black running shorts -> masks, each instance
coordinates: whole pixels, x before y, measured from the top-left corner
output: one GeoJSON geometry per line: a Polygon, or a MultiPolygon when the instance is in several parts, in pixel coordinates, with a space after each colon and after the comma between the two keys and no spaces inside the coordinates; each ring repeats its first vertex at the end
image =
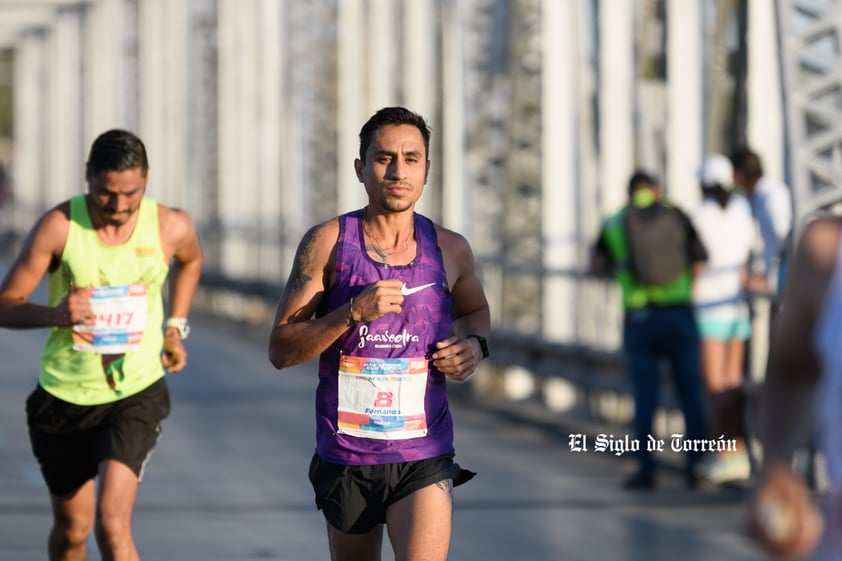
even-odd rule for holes
{"type": "Polygon", "coordinates": [[[390,505],[431,484],[450,479],[457,486],[470,480],[475,474],[462,468],[453,461],[454,453],[425,460],[377,465],[351,466],[326,462],[314,453],[309,470],[309,478],[316,495],[315,502],[330,525],[342,532],[354,534],[366,533],[376,526],[386,522],[386,511],[390,505]]]}
{"type": "Polygon", "coordinates": [[[140,479],[147,460],[159,437],[161,421],[170,413],[169,395],[166,381],[162,378],[143,391],[118,401],[101,405],[81,406],[66,402],[48,393],[39,385],[26,400],[27,421],[32,449],[50,493],[59,497],[68,495],[96,476],[100,462],[107,460],[117,460],[128,466],[140,479]]]}

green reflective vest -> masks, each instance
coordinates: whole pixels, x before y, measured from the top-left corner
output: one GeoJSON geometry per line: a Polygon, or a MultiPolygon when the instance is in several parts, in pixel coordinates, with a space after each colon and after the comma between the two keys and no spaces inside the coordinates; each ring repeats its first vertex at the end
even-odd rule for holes
{"type": "Polygon", "coordinates": [[[642,308],[648,305],[663,305],[690,304],[692,297],[692,276],[689,269],[681,274],[673,281],[665,285],[647,285],[639,283],[634,277],[630,265],[629,249],[626,234],[625,221],[626,207],[606,220],[603,232],[604,238],[615,268],[615,275],[621,288],[624,308],[630,310],[642,308]]]}

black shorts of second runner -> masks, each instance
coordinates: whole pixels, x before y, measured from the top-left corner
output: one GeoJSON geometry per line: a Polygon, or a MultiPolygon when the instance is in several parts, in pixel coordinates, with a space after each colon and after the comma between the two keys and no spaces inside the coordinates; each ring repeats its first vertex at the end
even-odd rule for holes
{"type": "Polygon", "coordinates": [[[358,534],[366,533],[376,526],[386,522],[386,512],[389,506],[423,488],[437,482],[450,479],[456,487],[474,478],[475,473],[461,468],[453,459],[455,454],[451,453],[446,455],[424,460],[377,465],[353,466],[330,463],[314,453],[309,470],[309,478],[316,496],[315,503],[331,526],[345,533],[358,534]]]}
{"type": "Polygon", "coordinates": [[[165,380],[161,378],[143,391],[118,401],[101,405],[81,406],[66,402],[48,393],[39,385],[26,400],[27,423],[33,452],[39,463],[43,477],[51,494],[60,497],[68,495],[96,476],[99,464],[105,460],[113,459],[125,464],[141,479],[145,465],[159,437],[161,421],[170,413],[169,393],[165,380]]]}

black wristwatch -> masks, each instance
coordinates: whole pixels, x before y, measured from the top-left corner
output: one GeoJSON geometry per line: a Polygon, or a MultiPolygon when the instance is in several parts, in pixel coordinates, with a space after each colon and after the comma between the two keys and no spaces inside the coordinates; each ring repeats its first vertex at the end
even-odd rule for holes
{"type": "Polygon", "coordinates": [[[480,335],[476,334],[469,334],[464,337],[467,338],[472,338],[470,337],[476,338],[480,345],[483,359],[489,358],[489,350],[486,338],[480,335]]]}

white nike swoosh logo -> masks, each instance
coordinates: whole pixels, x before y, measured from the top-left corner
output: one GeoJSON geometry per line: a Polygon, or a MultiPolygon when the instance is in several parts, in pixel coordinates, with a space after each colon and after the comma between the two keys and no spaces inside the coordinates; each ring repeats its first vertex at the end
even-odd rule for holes
{"type": "Polygon", "coordinates": [[[402,284],[401,289],[401,294],[405,296],[411,295],[424,289],[432,286],[436,284],[435,282],[411,288],[408,288],[405,283],[402,284]]]}

